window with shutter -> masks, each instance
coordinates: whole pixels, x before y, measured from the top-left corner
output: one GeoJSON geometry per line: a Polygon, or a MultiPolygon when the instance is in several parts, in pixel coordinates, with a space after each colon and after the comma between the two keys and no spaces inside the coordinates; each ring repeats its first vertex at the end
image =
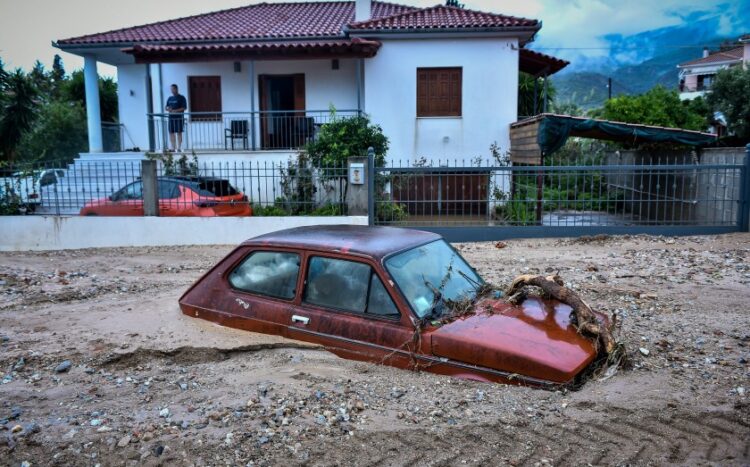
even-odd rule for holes
{"type": "Polygon", "coordinates": [[[444,67],[442,68],[417,68],[417,117],[423,117],[462,116],[462,67],[444,67]]]}
{"type": "MultiPolygon", "coordinates": [[[[188,76],[189,94],[189,108],[191,113],[200,112],[222,112],[221,93],[221,80],[220,76],[188,76]]],[[[221,120],[221,114],[201,114],[191,116],[191,120],[221,120]]]]}

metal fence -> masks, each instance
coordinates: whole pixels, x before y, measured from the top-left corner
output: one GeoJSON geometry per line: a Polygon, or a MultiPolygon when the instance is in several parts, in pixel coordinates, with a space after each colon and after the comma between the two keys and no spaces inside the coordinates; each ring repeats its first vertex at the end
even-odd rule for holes
{"type": "MultiPolygon", "coordinates": [[[[748,230],[750,201],[750,156],[741,163],[701,163],[695,158],[673,158],[670,163],[627,163],[635,159],[605,158],[614,164],[539,166],[510,166],[479,160],[393,165],[369,169],[374,175],[368,197],[372,204],[370,224],[411,227],[439,232],[452,240],[476,240],[520,236],[541,236],[622,233],[695,234],[748,230]]],[[[348,164],[317,168],[306,162],[237,162],[201,163],[194,157],[165,155],[157,161],[155,171],[156,183],[150,188],[158,194],[159,216],[245,216],[348,215],[348,164]]],[[[144,184],[141,160],[91,161],[79,159],[70,164],[49,163],[5,169],[0,180],[0,210],[5,214],[32,213],[58,215],[144,215],[144,198],[150,190],[144,184]]]]}
{"type": "Polygon", "coordinates": [[[357,116],[361,113],[356,110],[337,110],[334,115],[330,110],[290,110],[286,111],[221,112],[186,112],[181,114],[155,113],[148,116],[154,141],[154,150],[161,151],[174,148],[170,140],[170,133],[182,133],[183,141],[181,150],[219,151],[296,149],[314,139],[323,124],[330,122],[333,118],[357,116]]]}
{"type": "MultiPolygon", "coordinates": [[[[168,157],[157,162],[156,169],[160,216],[203,216],[248,215],[263,216],[310,215],[340,215],[345,213],[346,177],[346,165],[318,167],[288,163],[250,162],[198,163],[196,159],[185,157],[168,157]]],[[[142,176],[142,161],[76,161],[71,164],[49,163],[20,166],[5,170],[0,179],[0,210],[4,214],[143,216],[144,183],[142,176]]]]}
{"type": "Polygon", "coordinates": [[[451,161],[425,166],[377,168],[374,224],[413,227],[436,231],[455,240],[477,240],[519,235],[542,236],[607,232],[616,233],[705,233],[738,230],[747,227],[750,175],[747,164],[661,164],[534,166],[498,166],[474,159],[468,164],[451,161]]]}

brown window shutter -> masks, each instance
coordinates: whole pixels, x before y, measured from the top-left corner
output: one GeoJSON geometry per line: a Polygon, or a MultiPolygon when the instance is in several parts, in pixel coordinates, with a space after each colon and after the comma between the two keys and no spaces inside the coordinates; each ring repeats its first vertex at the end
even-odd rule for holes
{"type": "MultiPolygon", "coordinates": [[[[190,112],[222,112],[221,89],[221,80],[220,76],[192,76],[188,77],[189,93],[189,104],[190,112]]],[[[192,119],[205,120],[221,120],[221,114],[214,115],[202,115],[193,117],[192,119]]]]}
{"type": "Polygon", "coordinates": [[[462,67],[451,67],[447,68],[417,68],[417,117],[441,116],[461,116],[462,108],[461,94],[462,90],[462,67]]]}

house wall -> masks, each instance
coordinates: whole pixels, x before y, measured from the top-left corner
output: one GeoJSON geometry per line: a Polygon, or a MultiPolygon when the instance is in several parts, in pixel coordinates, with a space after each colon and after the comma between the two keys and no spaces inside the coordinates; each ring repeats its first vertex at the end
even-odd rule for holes
{"type": "Polygon", "coordinates": [[[117,67],[119,121],[125,124],[126,131],[124,135],[124,148],[129,149],[137,147],[145,151],[149,146],[148,130],[147,83],[147,65],[131,64],[133,65],[121,65],[117,67]]]}
{"type": "Polygon", "coordinates": [[[517,120],[517,93],[519,60],[517,39],[471,39],[456,39],[384,40],[376,56],[365,61],[365,109],[375,123],[379,123],[390,140],[389,159],[393,162],[413,161],[424,157],[437,163],[438,159],[469,159],[479,156],[488,157],[491,143],[497,142],[502,152],[509,151],[509,125],[517,120]],[[462,66],[462,117],[416,117],[416,71],[418,67],[442,67],[462,66]]]}

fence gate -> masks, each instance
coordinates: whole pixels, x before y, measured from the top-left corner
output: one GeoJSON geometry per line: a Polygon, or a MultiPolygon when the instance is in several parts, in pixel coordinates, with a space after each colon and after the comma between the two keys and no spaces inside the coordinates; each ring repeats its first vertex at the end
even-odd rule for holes
{"type": "Polygon", "coordinates": [[[576,166],[516,166],[384,167],[375,169],[375,213],[371,218],[371,224],[408,227],[436,232],[453,241],[483,241],[517,237],[542,237],[640,233],[671,235],[714,234],[748,230],[748,220],[750,181],[749,157],[745,157],[745,164],[580,165],[576,166]]]}

